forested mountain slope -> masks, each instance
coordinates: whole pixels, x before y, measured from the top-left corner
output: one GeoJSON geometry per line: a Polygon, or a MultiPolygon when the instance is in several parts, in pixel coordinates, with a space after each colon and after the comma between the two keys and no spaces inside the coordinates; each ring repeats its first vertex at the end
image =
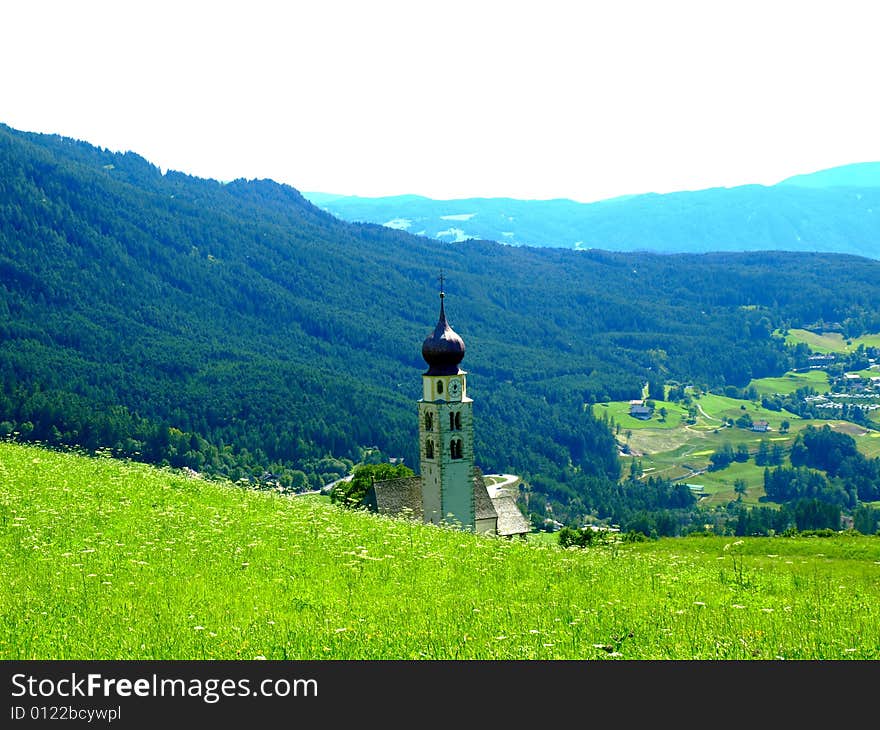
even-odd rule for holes
{"type": "Polygon", "coordinates": [[[0,429],[34,439],[116,449],[123,454],[249,479],[272,471],[294,486],[325,482],[345,467],[331,457],[359,458],[369,445],[417,467],[416,399],[420,396],[421,342],[437,321],[437,274],[446,272],[449,321],[468,344],[465,360],[477,421],[477,460],[485,470],[506,469],[533,476],[560,506],[616,478],[618,467],[610,430],[583,412],[584,401],[636,397],[647,379],[657,386],[668,378],[744,385],[750,377],[783,372],[792,355],[770,331],[779,324],[804,325],[820,320],[879,330],[880,262],[847,256],[771,253],[739,255],[665,256],[511,247],[483,241],[453,246],[375,225],[349,225],[316,208],[290,187],[263,180],[223,183],[160,170],[134,153],[117,154],[59,136],[28,134],[0,126],[0,429]]]}

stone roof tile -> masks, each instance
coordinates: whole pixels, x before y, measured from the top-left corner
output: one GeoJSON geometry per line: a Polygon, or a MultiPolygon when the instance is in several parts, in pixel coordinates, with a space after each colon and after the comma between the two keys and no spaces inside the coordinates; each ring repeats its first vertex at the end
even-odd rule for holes
{"type": "Polygon", "coordinates": [[[530,530],[530,525],[511,496],[507,495],[502,495],[492,499],[493,505],[498,517],[497,526],[497,535],[507,536],[528,533],[530,530]]]}
{"type": "Polygon", "coordinates": [[[368,493],[366,501],[374,505],[378,513],[391,516],[402,516],[407,513],[412,519],[422,520],[423,516],[422,493],[422,481],[420,476],[379,481],[373,484],[368,493]]]}

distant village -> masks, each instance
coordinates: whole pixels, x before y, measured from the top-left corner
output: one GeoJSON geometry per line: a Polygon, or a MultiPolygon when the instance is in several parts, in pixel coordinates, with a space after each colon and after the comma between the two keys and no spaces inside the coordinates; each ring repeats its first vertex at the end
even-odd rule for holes
{"type": "MultiPolygon", "coordinates": [[[[813,370],[821,370],[828,373],[830,390],[825,393],[818,393],[806,386],[804,391],[789,395],[783,405],[786,409],[804,415],[803,411],[809,411],[813,417],[836,418],[860,421],[869,419],[873,411],[880,410],[880,358],[865,356],[858,371],[846,370],[847,365],[853,366],[852,355],[844,356],[833,353],[809,355],[806,367],[794,368],[793,372],[807,372],[813,370]]],[[[629,404],[629,415],[640,420],[653,419],[655,407],[653,400],[643,398],[631,400],[629,404]]],[[[736,426],[758,432],[765,432],[770,429],[766,420],[746,421],[736,426]]],[[[773,410],[779,410],[779,404],[768,403],[766,397],[763,404],[773,410]]]]}
{"type": "Polygon", "coordinates": [[[858,372],[846,371],[832,376],[833,369],[842,363],[842,357],[833,353],[809,355],[807,370],[824,370],[829,373],[830,393],[809,395],[804,397],[804,402],[821,412],[827,413],[831,417],[838,417],[845,409],[855,407],[866,417],[873,411],[880,409],[880,365],[876,357],[867,357],[867,368],[858,372]]]}

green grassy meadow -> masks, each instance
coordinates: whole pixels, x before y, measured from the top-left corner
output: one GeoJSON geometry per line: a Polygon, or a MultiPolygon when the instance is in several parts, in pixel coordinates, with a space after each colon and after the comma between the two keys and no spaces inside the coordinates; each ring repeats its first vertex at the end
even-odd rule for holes
{"type": "Polygon", "coordinates": [[[880,334],[876,333],[866,334],[851,340],[846,340],[840,333],[834,332],[817,333],[801,329],[789,329],[786,338],[786,343],[791,344],[806,343],[815,353],[837,353],[841,354],[855,350],[861,344],[867,347],[880,347],[880,334]]]}
{"type": "Polygon", "coordinates": [[[759,498],[765,495],[763,484],[763,475],[764,467],[756,465],[753,460],[746,462],[735,462],[723,470],[704,472],[693,478],[688,480],[688,483],[702,486],[704,495],[703,504],[707,505],[716,504],[726,504],[738,497],[734,489],[734,481],[741,478],[747,482],[748,489],[742,500],[745,504],[754,505],[759,504],[759,498]]]}
{"type": "MultiPolygon", "coordinates": [[[[628,439],[623,424],[617,440],[629,444],[630,449],[641,462],[645,476],[657,476],[704,485],[707,498],[711,501],[723,500],[724,494],[733,490],[733,480],[738,477],[746,478],[750,490],[746,501],[756,501],[763,493],[763,469],[753,467],[735,475],[727,470],[706,474],[698,474],[691,480],[690,475],[704,471],[708,467],[711,454],[728,442],[734,449],[743,442],[752,454],[756,453],[761,440],[779,441],[788,448],[799,430],[816,421],[805,420],[793,414],[768,410],[754,403],[720,395],[706,394],[695,400],[698,407],[696,423],[688,424],[680,417],[672,427],[656,428],[653,420],[644,422],[641,429],[632,429],[628,439]],[[754,421],[767,420],[772,430],[766,433],[724,426],[727,418],[736,420],[747,411],[754,421]],[[782,435],[780,429],[783,420],[789,420],[790,432],[782,435]]],[[[610,415],[626,404],[611,403],[606,405],[610,415]]],[[[622,456],[622,465],[626,474],[632,457],[622,456]]],[[[679,405],[673,403],[679,411],[686,413],[679,405]]]]}
{"type": "Polygon", "coordinates": [[[861,451],[869,458],[876,458],[880,457],[880,431],[873,431],[864,438],[859,441],[861,451]]]}
{"type": "Polygon", "coordinates": [[[675,429],[682,425],[687,417],[687,410],[677,403],[658,400],[655,400],[654,413],[650,419],[642,420],[629,415],[630,406],[628,402],[616,401],[595,404],[592,408],[593,414],[598,418],[607,417],[620,424],[621,428],[630,430],[645,429],[659,429],[668,430],[675,429]],[[665,420],[660,413],[660,408],[666,408],[667,412],[665,420]]]}
{"type": "MultiPolygon", "coordinates": [[[[702,486],[703,504],[724,504],[737,497],[733,486],[736,479],[745,479],[748,490],[742,500],[756,506],[765,494],[763,487],[763,467],[758,467],[751,458],[747,463],[734,463],[722,470],[708,472],[711,454],[728,443],[735,449],[744,443],[753,459],[761,442],[767,440],[771,446],[777,443],[787,452],[799,432],[809,426],[827,426],[853,436],[860,451],[869,458],[880,456],[880,431],[871,431],[846,421],[804,419],[790,412],[769,410],[754,402],[711,393],[693,399],[698,411],[695,423],[687,424],[687,410],[677,403],[658,402],[652,419],[643,421],[630,417],[628,402],[595,403],[592,411],[597,417],[606,416],[619,426],[617,441],[630,449],[630,454],[621,454],[622,473],[627,476],[633,459],[640,461],[644,477],[661,477],[702,486]],[[766,420],[771,428],[767,433],[726,426],[728,418],[734,421],[747,412],[753,421],[766,420]],[[661,422],[657,412],[662,404],[668,412],[666,422],[661,422]],[[788,420],[789,430],[783,433],[782,422],[788,420]]],[[[821,393],[829,390],[827,374],[820,370],[805,373],[788,373],[782,377],[757,379],[752,382],[759,394],[790,393],[808,384],[821,393]]],[[[880,420],[880,410],[871,414],[880,420]]]]}
{"type": "Polygon", "coordinates": [[[827,425],[833,429],[854,436],[859,451],[869,458],[880,456],[880,432],[867,430],[847,421],[802,419],[792,414],[786,414],[791,426],[789,433],[780,433],[777,421],[782,419],[777,413],[775,420],[768,419],[773,429],[765,434],[738,428],[708,427],[698,419],[697,425],[675,431],[645,430],[632,433],[629,443],[636,456],[620,456],[624,474],[628,474],[631,461],[636,457],[641,463],[645,476],[660,476],[704,487],[704,504],[725,504],[736,497],[733,487],[735,479],[743,478],[749,489],[743,500],[749,504],[758,504],[763,494],[763,467],[756,466],[753,460],[762,439],[771,445],[779,443],[786,453],[800,431],[809,426],[821,427],[827,425]],[[735,462],[725,469],[707,472],[710,455],[726,443],[735,449],[740,444],[745,444],[749,450],[750,460],[744,463],[735,462]]]}
{"type": "Polygon", "coordinates": [[[567,550],[539,541],[509,541],[344,510],[318,498],[249,491],[138,464],[50,451],[0,442],[0,556],[4,589],[0,594],[0,659],[707,659],[880,659],[880,539],[875,537],[795,538],[683,538],[567,550]]]}
{"type": "Polygon", "coordinates": [[[696,401],[705,413],[714,421],[722,421],[728,418],[736,419],[745,413],[749,414],[753,421],[766,420],[770,425],[771,429],[777,430],[781,425],[782,421],[786,420],[792,423],[800,418],[786,411],[775,411],[767,409],[755,403],[722,395],[710,394],[705,394],[696,401]]]}
{"type": "Polygon", "coordinates": [[[789,372],[779,377],[768,377],[751,380],[750,385],[755,387],[760,396],[780,394],[785,395],[793,393],[800,388],[808,386],[814,388],[817,393],[826,393],[830,391],[830,386],[827,373],[822,370],[813,370],[805,372],[789,372]]]}

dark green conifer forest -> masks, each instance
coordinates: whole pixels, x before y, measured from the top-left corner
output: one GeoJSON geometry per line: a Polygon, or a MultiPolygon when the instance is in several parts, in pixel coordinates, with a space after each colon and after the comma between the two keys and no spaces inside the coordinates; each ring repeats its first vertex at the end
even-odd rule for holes
{"type": "Polygon", "coordinates": [[[513,247],[485,241],[450,244],[377,226],[343,223],[311,205],[293,188],[266,180],[220,182],[165,172],[133,153],[114,153],[63,137],[23,133],[0,125],[0,435],[83,448],[230,477],[256,486],[313,489],[342,475],[373,448],[418,470],[416,402],[421,392],[421,342],[438,320],[438,274],[447,277],[447,317],[465,341],[469,394],[474,398],[477,461],[484,471],[511,471],[527,478],[536,507],[550,504],[563,520],[587,513],[678,508],[690,496],[659,482],[633,498],[622,484],[610,425],[591,418],[586,403],[638,397],[646,381],[656,393],[668,379],[709,387],[746,386],[751,378],[784,373],[798,356],[773,330],[820,322],[839,323],[851,332],[880,331],[880,261],[842,255],[770,252],[741,254],[667,255],[513,247]]]}

